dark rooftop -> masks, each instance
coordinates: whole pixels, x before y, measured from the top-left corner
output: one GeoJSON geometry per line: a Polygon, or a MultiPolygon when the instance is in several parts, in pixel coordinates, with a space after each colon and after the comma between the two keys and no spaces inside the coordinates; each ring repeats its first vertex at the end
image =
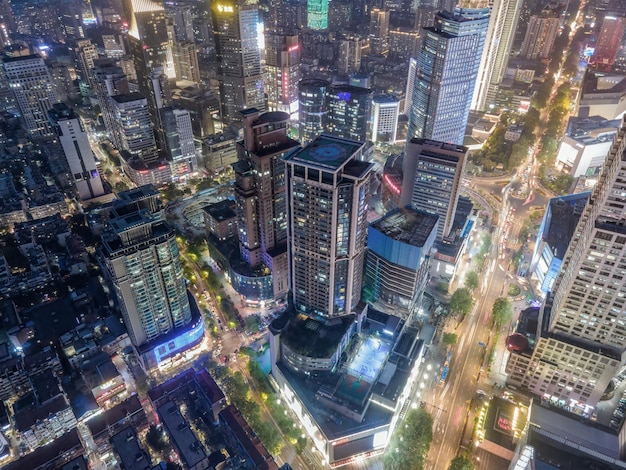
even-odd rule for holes
{"type": "Polygon", "coordinates": [[[219,413],[220,417],[229,427],[254,464],[254,468],[261,470],[277,470],[278,466],[272,457],[237,409],[232,405],[230,405],[219,413]]]}
{"type": "Polygon", "coordinates": [[[177,405],[173,402],[169,400],[156,409],[171,439],[175,445],[183,462],[187,468],[193,467],[203,461],[207,456],[202,446],[189,426],[189,424],[183,417],[177,405]]]}
{"type": "Polygon", "coordinates": [[[230,219],[236,217],[235,208],[235,201],[229,199],[225,199],[225,200],[212,204],[206,206],[202,209],[213,218],[219,222],[230,219]]]}
{"type": "Polygon", "coordinates": [[[118,103],[126,103],[139,100],[146,99],[141,93],[135,92],[134,92],[126,94],[122,94],[111,96],[111,99],[118,103]]]}
{"type": "MultiPolygon", "coordinates": [[[[492,398],[489,404],[484,423],[485,435],[485,439],[494,443],[511,451],[515,449],[517,440],[514,435],[515,430],[514,427],[517,423],[518,431],[523,430],[527,416],[518,416],[521,410],[516,403],[501,398],[496,396],[492,398]]],[[[523,410],[528,410],[524,406],[523,410]]]]}
{"type": "Polygon", "coordinates": [[[290,161],[318,167],[325,170],[336,171],[354,156],[362,148],[364,144],[355,140],[344,139],[324,134],[319,136],[305,147],[298,150],[285,158],[286,161],[290,161]]]}
{"type": "Polygon", "coordinates": [[[62,395],[58,395],[57,397],[45,405],[22,410],[15,414],[14,419],[16,424],[16,428],[19,432],[23,432],[31,427],[38,421],[42,421],[48,418],[50,415],[55,414],[69,407],[62,395]]]}
{"type": "Polygon", "coordinates": [[[371,227],[377,230],[392,239],[419,247],[423,247],[431,233],[436,229],[436,225],[438,221],[438,215],[415,209],[410,206],[395,209],[371,224],[371,227]]]}
{"type": "Polygon", "coordinates": [[[151,468],[151,459],[144,449],[140,446],[137,435],[134,429],[130,426],[125,428],[111,438],[111,442],[120,458],[122,464],[121,468],[129,470],[147,470],[151,468]]]}
{"type": "Polygon", "coordinates": [[[355,319],[355,315],[348,315],[335,319],[327,324],[299,314],[292,314],[287,328],[283,333],[282,339],[288,347],[299,354],[317,358],[323,358],[330,357],[336,349],[339,342],[355,319]]]}
{"type": "Polygon", "coordinates": [[[82,447],[77,428],[76,427],[45,446],[39,448],[35,451],[21,458],[3,466],[3,470],[34,470],[42,468],[57,468],[48,464],[66,456],[73,449],[76,453],[84,451],[82,447]]]}

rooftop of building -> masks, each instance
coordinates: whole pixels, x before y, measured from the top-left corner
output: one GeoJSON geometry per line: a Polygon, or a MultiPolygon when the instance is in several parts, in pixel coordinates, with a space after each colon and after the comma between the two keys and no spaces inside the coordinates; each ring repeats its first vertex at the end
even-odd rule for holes
{"type": "Polygon", "coordinates": [[[337,171],[357,154],[363,148],[363,143],[357,141],[335,137],[326,134],[322,134],[316,138],[305,147],[300,149],[286,157],[285,160],[291,162],[304,164],[326,170],[337,171]]]}
{"type": "Polygon", "coordinates": [[[591,145],[606,142],[613,142],[615,135],[621,126],[622,119],[608,120],[601,116],[581,117],[575,116],[571,116],[568,122],[566,135],[584,145],[591,145]]]}
{"type": "Polygon", "coordinates": [[[626,92],[626,74],[622,74],[616,73],[608,74],[587,69],[587,71],[583,80],[583,94],[582,98],[584,99],[585,95],[594,94],[621,94],[626,92]]]}
{"type": "Polygon", "coordinates": [[[467,154],[468,148],[464,146],[455,144],[442,142],[428,139],[420,138],[411,138],[410,143],[422,146],[422,153],[426,153],[434,151],[438,155],[442,154],[436,150],[441,150],[447,152],[451,152],[459,154],[467,154]]]}
{"type": "Polygon", "coordinates": [[[191,468],[203,461],[207,456],[203,447],[191,429],[188,422],[184,419],[177,405],[172,401],[167,401],[156,409],[170,437],[173,441],[186,468],[191,468]]]}
{"type": "Polygon", "coordinates": [[[410,206],[395,209],[371,224],[371,228],[379,231],[388,237],[400,242],[419,247],[423,247],[433,230],[435,230],[438,220],[438,215],[415,209],[410,206]]]}
{"type": "Polygon", "coordinates": [[[151,460],[149,456],[141,446],[138,441],[137,433],[130,425],[111,437],[111,442],[122,462],[122,468],[136,470],[147,470],[151,468],[151,460]]]}
{"type": "Polygon", "coordinates": [[[155,197],[159,197],[160,193],[154,185],[149,184],[135,188],[123,191],[117,193],[117,198],[121,203],[126,204],[133,202],[139,201],[148,198],[155,197]]]}
{"type": "Polygon", "coordinates": [[[212,377],[205,369],[198,371],[191,369],[187,369],[173,378],[155,387],[148,391],[148,396],[154,404],[178,390],[193,382],[199,386],[211,404],[217,403],[225,398],[224,394],[212,377]]]}
{"type": "Polygon", "coordinates": [[[319,321],[302,314],[293,313],[288,311],[281,316],[288,318],[288,328],[282,333],[282,338],[286,345],[296,353],[312,357],[321,358],[330,357],[336,349],[339,342],[354,321],[355,315],[347,315],[331,319],[326,322],[319,321]]]}
{"type": "Polygon", "coordinates": [[[243,417],[237,408],[231,404],[220,412],[220,418],[227,424],[254,464],[254,468],[261,470],[277,470],[278,466],[272,457],[243,417]]]}
{"type": "Polygon", "coordinates": [[[75,119],[78,117],[75,113],[72,108],[70,108],[67,104],[63,103],[55,103],[52,108],[48,112],[50,119],[54,122],[61,120],[68,119],[75,119]]]}
{"type": "Polygon", "coordinates": [[[2,61],[4,63],[12,63],[37,59],[40,60],[43,58],[37,54],[31,54],[29,55],[19,56],[7,57],[3,58],[2,61]]]}
{"type": "MultiPolygon", "coordinates": [[[[530,409],[530,443],[540,441],[554,445],[567,453],[581,454],[595,457],[604,456],[620,461],[620,447],[619,436],[603,427],[582,418],[573,416],[569,413],[555,408],[548,408],[533,400],[530,409]]],[[[594,466],[584,467],[587,468],[596,468],[594,466]]],[[[562,467],[558,468],[575,468],[573,467],[562,467]]]]}
{"type": "Polygon", "coordinates": [[[113,427],[132,415],[141,414],[145,417],[145,413],[138,396],[136,395],[131,395],[130,397],[101,414],[89,420],[87,424],[94,438],[109,428],[113,427]]]}
{"type": "Polygon", "coordinates": [[[120,375],[111,358],[107,353],[103,352],[81,363],[80,367],[88,386],[93,389],[119,376],[120,375]]]}
{"type": "Polygon", "coordinates": [[[118,103],[127,103],[140,100],[146,100],[146,99],[141,93],[137,92],[131,92],[131,93],[115,95],[111,96],[111,99],[118,103]]]}
{"type": "MultiPolygon", "coordinates": [[[[353,339],[345,353],[345,363],[340,372],[319,376],[307,376],[295,373],[282,363],[278,363],[279,368],[295,392],[324,434],[331,441],[390,424],[394,413],[387,407],[381,406],[372,400],[372,393],[390,402],[391,406],[399,399],[415,362],[423,351],[423,342],[417,338],[417,329],[403,328],[404,322],[391,316],[368,307],[367,318],[362,332],[357,339],[353,339]],[[331,409],[325,401],[331,400],[338,409],[346,408],[346,414],[331,409]],[[347,417],[363,415],[360,421],[347,417]]],[[[335,458],[342,459],[342,453],[346,453],[345,457],[371,449],[372,443],[366,440],[358,440],[340,449],[335,447],[335,458]]]]}
{"type": "Polygon", "coordinates": [[[551,248],[554,255],[562,260],[574,234],[576,227],[590,196],[591,192],[584,192],[550,199],[548,206],[548,214],[546,215],[549,219],[547,226],[542,238],[551,248]]]}
{"type": "Polygon", "coordinates": [[[317,88],[328,87],[330,86],[330,82],[326,80],[322,79],[314,78],[308,78],[310,79],[305,79],[301,80],[298,84],[299,88],[306,88],[304,87],[317,88]]]}
{"type": "Polygon", "coordinates": [[[483,429],[485,439],[511,451],[515,450],[517,443],[526,423],[528,416],[528,408],[508,400],[495,396],[490,400],[484,421],[483,429]]]}
{"type": "Polygon", "coordinates": [[[373,96],[373,102],[381,104],[392,104],[399,103],[399,98],[394,95],[390,94],[378,94],[373,96]]]}
{"type": "MultiPolygon", "coordinates": [[[[15,470],[38,469],[62,457],[68,457],[72,450],[79,452],[83,450],[77,427],[73,429],[44,446],[26,455],[3,466],[3,470],[15,470]]],[[[50,465],[44,468],[57,468],[59,467],[50,465]]]]}
{"type": "Polygon", "coordinates": [[[57,397],[49,401],[46,405],[40,406],[32,406],[17,412],[14,416],[16,430],[19,432],[23,432],[27,430],[37,423],[47,420],[50,415],[54,415],[68,408],[69,406],[66,402],[64,396],[58,394],[57,397]]]}
{"type": "Polygon", "coordinates": [[[225,200],[205,206],[203,207],[203,211],[209,215],[214,219],[219,222],[226,220],[231,219],[236,217],[235,208],[235,201],[229,199],[225,199],[225,200]]]}
{"type": "Polygon", "coordinates": [[[89,468],[88,462],[86,461],[84,456],[80,455],[79,456],[71,460],[57,469],[60,470],[88,470],[89,468]]]}

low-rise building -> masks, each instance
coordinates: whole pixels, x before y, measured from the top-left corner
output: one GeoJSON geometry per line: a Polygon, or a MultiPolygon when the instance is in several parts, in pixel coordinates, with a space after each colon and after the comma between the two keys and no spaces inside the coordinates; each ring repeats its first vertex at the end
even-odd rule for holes
{"type": "Polygon", "coordinates": [[[235,212],[235,201],[226,198],[226,200],[203,207],[205,227],[207,235],[212,234],[220,240],[226,240],[237,236],[237,216],[235,212]]]}
{"type": "Polygon", "coordinates": [[[71,408],[63,395],[58,395],[43,406],[35,406],[22,410],[15,414],[15,428],[20,438],[31,450],[35,450],[45,444],[53,441],[72,429],[78,424],[71,408]]]}
{"type": "Polygon", "coordinates": [[[205,138],[202,142],[202,156],[205,168],[213,173],[218,172],[228,167],[237,162],[238,158],[237,151],[237,143],[238,137],[235,133],[227,132],[211,135],[205,138]]]}
{"type": "Polygon", "coordinates": [[[229,405],[219,413],[219,418],[220,426],[227,431],[224,434],[228,442],[235,451],[235,454],[241,462],[241,468],[253,470],[278,470],[278,466],[272,457],[238,410],[233,405],[229,405]]]}

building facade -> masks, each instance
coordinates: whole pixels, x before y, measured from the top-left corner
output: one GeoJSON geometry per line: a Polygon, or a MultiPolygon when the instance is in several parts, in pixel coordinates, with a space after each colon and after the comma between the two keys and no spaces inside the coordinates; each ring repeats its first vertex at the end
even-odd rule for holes
{"type": "Polygon", "coordinates": [[[317,79],[304,79],[298,84],[299,116],[299,139],[302,145],[306,145],[320,135],[326,130],[328,115],[328,110],[326,104],[326,95],[330,85],[328,81],[317,79]]]}
{"type": "Polygon", "coordinates": [[[549,58],[560,27],[560,20],[559,16],[554,14],[550,11],[546,11],[541,15],[535,15],[531,16],[520,52],[520,56],[532,60],[549,58]]]}
{"type": "Polygon", "coordinates": [[[359,160],[365,146],[360,142],[323,135],[317,138],[306,147],[286,157],[288,224],[288,241],[293,302],[297,311],[327,319],[348,314],[354,310],[360,298],[367,223],[366,216],[367,202],[372,166],[359,160]]]}
{"type": "Polygon", "coordinates": [[[422,46],[417,57],[417,62],[407,140],[416,137],[462,145],[475,87],[489,20],[489,8],[467,9],[457,8],[454,13],[441,12],[436,15],[434,26],[425,28],[422,46]]]}
{"type": "Polygon", "coordinates": [[[268,110],[286,112],[293,118],[298,118],[298,87],[301,77],[300,62],[301,50],[298,35],[286,35],[274,33],[265,33],[265,55],[266,87],[268,98],[268,110]]]}
{"type": "Polygon", "coordinates": [[[95,158],[86,133],[78,116],[67,105],[58,103],[49,112],[50,120],[61,144],[69,168],[70,176],[76,188],[79,198],[84,201],[103,195],[104,191],[102,181],[97,169],[95,158]]]}
{"type": "Polygon", "coordinates": [[[407,145],[403,168],[404,175],[402,190],[400,198],[400,207],[411,205],[415,208],[439,215],[439,221],[436,240],[440,241],[449,234],[453,224],[468,150],[466,147],[422,139],[412,139],[407,145]]]}
{"type": "Polygon", "coordinates": [[[47,113],[58,100],[51,76],[42,58],[37,55],[28,55],[3,59],[3,66],[7,81],[12,90],[27,132],[31,138],[38,139],[50,137],[54,135],[47,113]]]}
{"type": "Polygon", "coordinates": [[[623,121],[615,141],[608,154],[604,168],[587,204],[565,254],[561,268],[552,292],[542,308],[535,348],[511,354],[507,368],[510,383],[517,384],[544,399],[586,413],[596,406],[612,378],[619,372],[626,347],[626,325],[619,313],[624,310],[626,301],[623,291],[626,247],[626,232],[623,225],[623,215],[626,210],[626,204],[622,196],[626,177],[626,122],[623,121]]]}
{"type": "Polygon", "coordinates": [[[337,137],[365,142],[367,139],[370,116],[370,111],[372,92],[370,89],[346,85],[331,85],[327,91],[326,104],[328,110],[328,114],[326,131],[331,134],[337,137]]]}
{"type": "Polygon", "coordinates": [[[222,110],[222,116],[224,120],[231,121],[239,118],[239,110],[253,108],[265,110],[264,83],[264,74],[261,67],[261,54],[258,42],[258,36],[259,10],[256,2],[245,2],[241,0],[231,0],[218,3],[213,2],[211,11],[218,64],[217,74],[219,79],[222,110]]]}
{"type": "Polygon", "coordinates": [[[190,112],[185,109],[166,107],[161,110],[161,118],[167,151],[167,155],[172,168],[172,177],[176,180],[184,180],[192,173],[197,170],[197,160],[190,112]]]}
{"type": "Polygon", "coordinates": [[[372,114],[370,120],[372,124],[371,133],[371,140],[374,142],[389,142],[393,143],[396,141],[399,113],[400,115],[400,102],[394,95],[376,95],[373,99],[372,114]]]}
{"type": "Polygon", "coordinates": [[[186,326],[193,320],[174,229],[163,220],[157,191],[151,186],[135,189],[119,194],[122,201],[113,211],[109,230],[102,235],[102,251],[107,275],[113,283],[130,339],[136,347],[153,342],[179,328],[186,326]]]}

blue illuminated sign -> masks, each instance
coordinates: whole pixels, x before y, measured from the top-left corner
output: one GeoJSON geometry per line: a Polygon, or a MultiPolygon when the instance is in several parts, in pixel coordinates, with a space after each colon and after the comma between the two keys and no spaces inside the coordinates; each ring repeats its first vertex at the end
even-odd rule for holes
{"type": "Polygon", "coordinates": [[[199,343],[202,339],[204,335],[204,326],[201,318],[188,329],[186,329],[174,338],[158,345],[154,348],[154,356],[157,363],[158,363],[174,355],[189,349],[199,343]]]}
{"type": "Polygon", "coordinates": [[[341,92],[337,94],[337,95],[339,99],[345,101],[349,101],[351,98],[351,93],[349,92],[341,92]]]}

